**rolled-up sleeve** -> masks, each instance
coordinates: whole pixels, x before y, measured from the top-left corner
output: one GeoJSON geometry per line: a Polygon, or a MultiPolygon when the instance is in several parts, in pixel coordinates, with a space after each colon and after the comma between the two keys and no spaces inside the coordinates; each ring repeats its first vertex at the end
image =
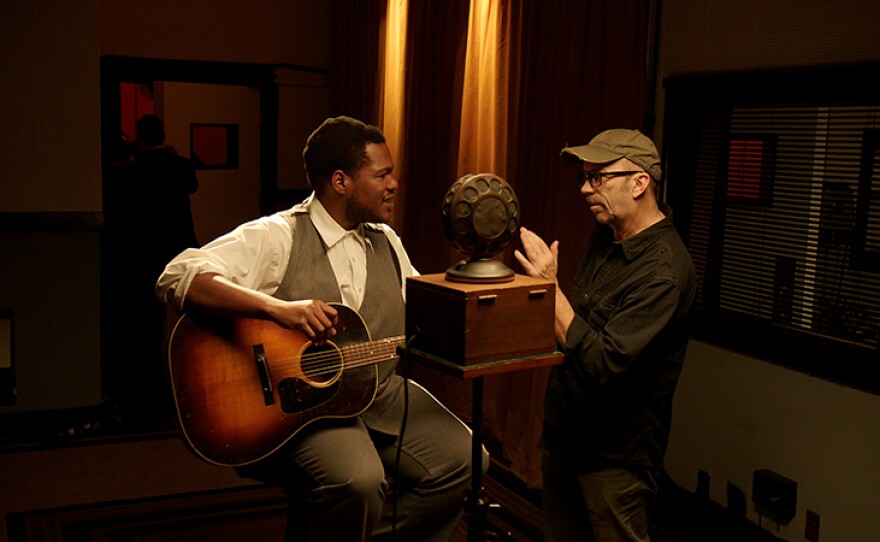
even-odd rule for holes
{"type": "Polygon", "coordinates": [[[276,291],[286,271],[292,243],[292,235],[287,221],[276,215],[249,222],[199,248],[185,249],[168,264],[156,283],[156,293],[163,302],[182,311],[188,289],[194,278],[201,274],[217,274],[237,284],[271,295],[276,291]]]}

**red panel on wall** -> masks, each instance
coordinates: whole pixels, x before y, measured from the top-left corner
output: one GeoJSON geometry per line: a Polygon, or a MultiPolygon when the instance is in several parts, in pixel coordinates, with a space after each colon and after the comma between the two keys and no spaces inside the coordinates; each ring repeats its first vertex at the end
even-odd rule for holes
{"type": "Polygon", "coordinates": [[[130,142],[135,140],[135,126],[137,119],[146,114],[153,114],[155,108],[152,84],[145,84],[122,82],[120,85],[120,114],[121,124],[120,129],[130,142]]]}
{"type": "Polygon", "coordinates": [[[760,199],[762,195],[762,171],[764,159],[764,142],[759,140],[735,140],[730,143],[728,186],[727,184],[728,196],[739,199],[760,199]]]}
{"type": "Polygon", "coordinates": [[[232,124],[192,123],[190,127],[190,156],[198,169],[233,169],[238,167],[238,124],[232,124]]]}

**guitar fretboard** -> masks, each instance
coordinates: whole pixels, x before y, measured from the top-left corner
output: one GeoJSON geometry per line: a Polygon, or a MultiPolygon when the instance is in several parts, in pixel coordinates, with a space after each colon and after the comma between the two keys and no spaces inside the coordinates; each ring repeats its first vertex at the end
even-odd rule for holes
{"type": "Polygon", "coordinates": [[[403,344],[405,340],[405,336],[396,336],[374,341],[344,346],[340,348],[344,362],[347,367],[352,367],[372,364],[393,359],[397,357],[396,350],[399,345],[403,344]]]}

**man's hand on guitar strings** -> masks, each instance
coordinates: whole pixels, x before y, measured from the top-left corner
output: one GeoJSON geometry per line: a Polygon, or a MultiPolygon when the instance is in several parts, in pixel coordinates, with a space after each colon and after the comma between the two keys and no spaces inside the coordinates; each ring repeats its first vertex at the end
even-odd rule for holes
{"type": "Polygon", "coordinates": [[[308,337],[311,342],[321,345],[337,334],[334,327],[338,322],[338,314],[336,309],[327,303],[320,300],[301,300],[299,301],[285,301],[273,308],[270,313],[273,320],[283,327],[301,332],[308,337]]]}

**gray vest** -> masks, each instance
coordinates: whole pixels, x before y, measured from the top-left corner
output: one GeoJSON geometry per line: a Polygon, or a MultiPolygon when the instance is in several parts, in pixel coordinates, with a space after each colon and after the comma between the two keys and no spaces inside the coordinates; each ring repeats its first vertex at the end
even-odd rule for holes
{"type": "MultiPolygon", "coordinates": [[[[367,279],[361,307],[353,307],[363,318],[373,340],[404,334],[405,307],[401,292],[399,263],[393,249],[384,232],[365,227],[365,233],[371,245],[367,250],[367,279]]],[[[341,294],[323,242],[306,211],[289,211],[284,214],[293,232],[293,244],[287,270],[274,297],[286,300],[319,299],[324,301],[341,303],[341,294]]],[[[395,370],[396,360],[378,364],[380,382],[384,381],[395,370]]]]}

